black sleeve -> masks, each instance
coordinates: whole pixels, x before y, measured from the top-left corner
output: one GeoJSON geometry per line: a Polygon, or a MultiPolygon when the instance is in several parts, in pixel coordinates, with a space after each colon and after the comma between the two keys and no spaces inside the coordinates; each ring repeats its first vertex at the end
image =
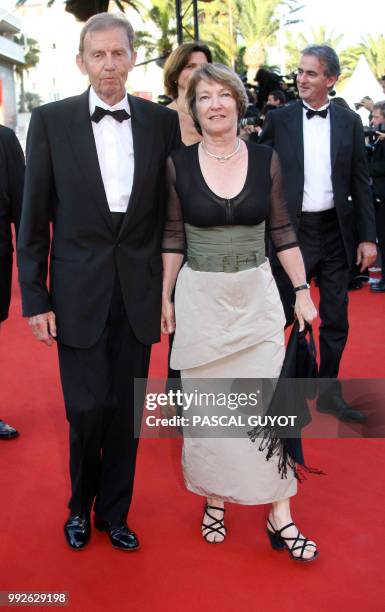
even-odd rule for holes
{"type": "Polygon", "coordinates": [[[169,132],[168,147],[167,154],[170,155],[172,151],[176,149],[180,146],[181,142],[181,137],[179,121],[178,115],[176,111],[170,111],[171,115],[170,120],[170,127],[169,132]]]}
{"type": "Polygon", "coordinates": [[[185,254],[185,237],[183,219],[182,208],[180,200],[176,190],[176,176],[175,167],[172,158],[169,156],[166,166],[167,204],[166,209],[166,221],[164,226],[162,242],[162,252],[168,252],[185,254]]]}
{"type": "Polygon", "coordinates": [[[18,232],[21,212],[24,176],[24,156],[20,144],[12,130],[2,127],[1,132],[1,179],[0,202],[0,322],[5,320],[8,316],[11,295],[12,273],[13,260],[12,253],[12,241],[11,222],[15,224],[16,233],[18,232]]]}
{"type": "Polygon", "coordinates": [[[5,158],[6,162],[8,186],[8,194],[10,205],[10,216],[11,220],[15,225],[16,233],[18,233],[20,223],[23,193],[25,169],[25,164],[24,155],[20,144],[16,136],[12,130],[7,133],[7,150],[5,158]]]}
{"type": "Polygon", "coordinates": [[[32,316],[52,310],[47,285],[48,259],[50,244],[50,213],[51,195],[53,191],[53,174],[51,162],[50,147],[41,109],[35,108],[32,113],[27,139],[27,162],[25,184],[20,227],[18,239],[18,259],[19,277],[22,299],[24,316],[32,316]]]}
{"type": "Polygon", "coordinates": [[[376,234],[375,217],[366,152],[362,122],[358,115],[355,121],[353,135],[353,149],[350,190],[355,212],[356,224],[359,242],[367,241],[372,242],[376,242],[376,234]]]}
{"type": "Polygon", "coordinates": [[[381,141],[377,143],[376,148],[374,155],[369,164],[369,168],[370,176],[374,178],[378,178],[385,177],[385,141],[381,141]]]}
{"type": "Polygon", "coordinates": [[[273,150],[270,168],[271,182],[272,180],[270,198],[269,230],[270,238],[276,252],[281,251],[298,246],[296,233],[291,223],[284,194],[282,180],[282,172],[278,154],[273,150]]]}

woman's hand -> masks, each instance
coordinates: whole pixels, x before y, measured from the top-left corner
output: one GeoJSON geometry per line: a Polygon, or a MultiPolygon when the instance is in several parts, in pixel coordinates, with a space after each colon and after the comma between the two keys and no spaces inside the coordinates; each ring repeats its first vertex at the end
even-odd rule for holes
{"type": "Polygon", "coordinates": [[[175,320],[174,305],[168,297],[163,297],[162,302],[161,328],[161,332],[165,334],[172,334],[175,330],[175,320]]]}
{"type": "Polygon", "coordinates": [[[307,289],[297,291],[296,295],[295,310],[295,314],[299,322],[299,331],[303,331],[305,326],[305,322],[311,324],[317,316],[317,311],[312,300],[310,296],[310,291],[307,289]]]}

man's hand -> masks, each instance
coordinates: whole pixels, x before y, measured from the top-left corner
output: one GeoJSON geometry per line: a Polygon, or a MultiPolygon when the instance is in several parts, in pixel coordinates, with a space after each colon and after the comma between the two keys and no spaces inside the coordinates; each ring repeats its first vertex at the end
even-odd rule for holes
{"type": "Polygon", "coordinates": [[[381,132],[378,132],[377,130],[376,134],[378,138],[379,141],[384,141],[385,139],[385,133],[381,132]]]}
{"type": "Polygon", "coordinates": [[[53,338],[56,338],[56,328],[55,315],[53,311],[51,311],[46,313],[40,314],[29,318],[28,322],[31,328],[34,335],[39,341],[44,342],[47,346],[51,346],[53,342],[53,338]]]}
{"type": "Polygon", "coordinates": [[[375,243],[371,242],[361,242],[358,246],[357,250],[357,254],[356,265],[360,265],[361,264],[360,268],[360,272],[362,272],[367,268],[371,266],[375,262],[377,255],[377,251],[375,243]]]}

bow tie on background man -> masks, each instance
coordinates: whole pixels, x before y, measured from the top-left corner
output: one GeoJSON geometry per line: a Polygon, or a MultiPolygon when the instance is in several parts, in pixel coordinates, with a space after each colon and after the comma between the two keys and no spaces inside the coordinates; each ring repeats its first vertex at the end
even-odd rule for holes
{"type": "Polygon", "coordinates": [[[315,116],[319,116],[323,118],[326,118],[328,113],[329,107],[330,105],[324,109],[322,110],[315,110],[311,109],[304,104],[302,104],[303,108],[307,111],[306,114],[307,119],[310,119],[315,116]]]}
{"type": "Polygon", "coordinates": [[[91,116],[91,120],[97,123],[106,115],[112,116],[116,120],[121,123],[125,120],[130,118],[130,114],[124,109],[120,109],[112,111],[98,106],[96,106],[94,111],[91,116]]]}

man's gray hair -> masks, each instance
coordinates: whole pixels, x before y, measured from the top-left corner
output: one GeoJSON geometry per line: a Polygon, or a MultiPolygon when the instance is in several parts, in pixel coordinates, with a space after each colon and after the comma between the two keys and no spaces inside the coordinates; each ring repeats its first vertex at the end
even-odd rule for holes
{"type": "Polygon", "coordinates": [[[328,77],[339,76],[341,72],[340,64],[338,56],[334,49],[327,45],[317,45],[313,44],[308,46],[301,51],[301,55],[310,55],[315,56],[318,60],[324,64],[325,68],[325,75],[328,77]]]}
{"type": "Polygon", "coordinates": [[[83,56],[84,48],[84,40],[87,33],[117,28],[121,28],[126,32],[131,52],[133,50],[135,35],[134,30],[131,24],[127,19],[123,13],[110,13],[104,12],[92,16],[85,23],[80,33],[79,50],[79,54],[83,56]]]}

